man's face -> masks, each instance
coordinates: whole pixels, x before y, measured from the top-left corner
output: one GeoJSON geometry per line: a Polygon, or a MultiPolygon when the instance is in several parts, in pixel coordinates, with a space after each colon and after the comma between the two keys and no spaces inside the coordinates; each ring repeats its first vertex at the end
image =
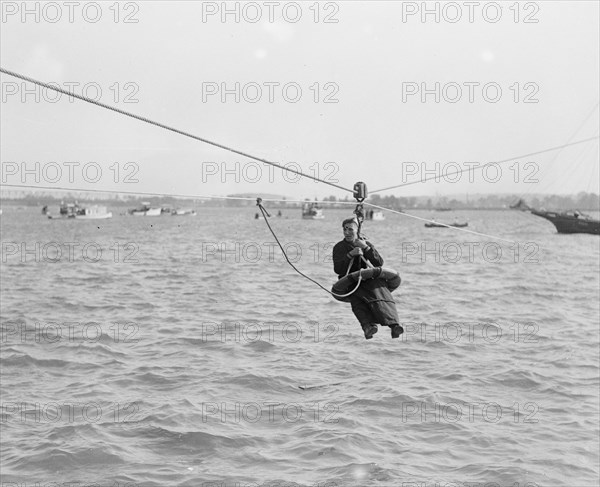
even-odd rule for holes
{"type": "Polygon", "coordinates": [[[352,223],[347,223],[343,225],[343,230],[344,236],[346,241],[351,242],[355,241],[357,237],[358,226],[356,224],[352,223]]]}

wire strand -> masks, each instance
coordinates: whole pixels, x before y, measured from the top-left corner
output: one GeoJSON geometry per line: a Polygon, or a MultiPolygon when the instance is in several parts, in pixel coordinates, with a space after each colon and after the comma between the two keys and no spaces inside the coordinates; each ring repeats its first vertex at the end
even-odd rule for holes
{"type": "MultiPolygon", "coordinates": [[[[470,167],[461,170],[446,174],[445,177],[456,175],[471,170],[483,169],[484,168],[496,164],[501,164],[523,158],[541,154],[561,149],[566,147],[575,145],[598,139],[598,136],[588,138],[554,147],[547,149],[505,159],[501,161],[491,162],[475,168],[470,167]]],[[[393,186],[391,186],[370,191],[370,193],[375,193],[388,190],[425,182],[433,179],[437,179],[441,176],[437,175],[431,177],[423,178],[419,180],[412,181],[393,186]]]]}
{"type": "Polygon", "coordinates": [[[370,203],[364,202],[368,205],[380,209],[385,210],[405,216],[411,218],[426,222],[435,223],[439,225],[464,232],[486,237],[500,240],[514,244],[518,243],[511,240],[496,236],[464,229],[445,224],[413,215],[406,213],[383,207],[370,203]]]}
{"type": "Polygon", "coordinates": [[[0,67],[0,72],[37,85],[81,100],[115,112],[182,135],[242,156],[288,171],[313,180],[318,181],[348,192],[353,192],[353,190],[318,178],[293,169],[287,168],[276,163],[249,154],[244,152],[224,145],[192,134],[139,115],[120,109],[64,89],[58,86],[54,86],[4,68],[0,67]]]}
{"type": "MultiPolygon", "coordinates": [[[[167,197],[189,199],[218,199],[227,200],[256,201],[256,197],[242,197],[228,196],[206,195],[191,195],[167,193],[140,192],[93,189],[84,189],[61,187],[10,184],[0,183],[0,187],[25,188],[75,192],[106,193],[123,194],[135,196],[152,196],[167,197]]],[[[433,221],[403,212],[398,211],[371,203],[365,201],[363,204],[386,211],[426,222],[433,223],[433,221]]],[[[437,222],[435,223],[460,231],[511,242],[516,243],[503,238],[455,227],[437,222]]],[[[260,198],[266,202],[295,203],[303,204],[307,201],[304,200],[274,199],[260,198]]],[[[339,204],[353,206],[357,203],[348,201],[316,201],[321,204],[339,204]]]]}
{"type": "Polygon", "coordinates": [[[274,232],[268,221],[269,214],[263,206],[259,201],[257,204],[270,231],[280,248],[286,260],[291,267],[299,274],[312,282],[331,295],[338,298],[344,298],[351,295],[357,290],[361,283],[362,279],[362,275],[359,269],[359,276],[357,284],[353,290],[346,294],[341,295],[334,293],[323,286],[318,282],[305,274],[298,269],[294,265],[289,259],[285,251],[278,238],[274,232]]]}
{"type": "MultiPolygon", "coordinates": [[[[53,186],[23,185],[4,183],[0,183],[0,187],[21,188],[45,190],[76,192],[80,192],[117,194],[137,196],[148,196],[167,197],[187,199],[216,199],[231,200],[256,201],[256,197],[227,196],[211,195],[195,195],[171,193],[149,192],[118,190],[88,189],[74,188],[53,186]]],[[[262,198],[264,201],[290,203],[306,203],[308,200],[277,199],[272,198],[262,198]]],[[[355,205],[354,202],[346,201],[322,201],[314,200],[320,204],[334,204],[355,205]]]]}

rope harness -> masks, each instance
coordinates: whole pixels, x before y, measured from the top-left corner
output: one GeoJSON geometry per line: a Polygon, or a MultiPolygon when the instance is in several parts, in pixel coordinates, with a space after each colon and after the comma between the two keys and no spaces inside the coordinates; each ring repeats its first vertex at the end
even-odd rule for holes
{"type": "MultiPolygon", "coordinates": [[[[355,287],[349,292],[345,294],[337,294],[327,289],[322,285],[296,268],[289,259],[284,249],[268,221],[270,215],[262,203],[262,198],[256,198],[256,204],[259,208],[268,227],[280,248],[287,262],[295,271],[315,284],[328,293],[337,298],[344,298],[353,294],[359,287],[362,281],[362,268],[359,268],[358,281],[355,287]]],[[[353,213],[355,214],[358,224],[357,237],[361,237],[362,224],[364,220],[364,213],[363,202],[367,196],[367,188],[365,182],[357,182],[354,186],[353,191],[353,195],[358,202],[353,213]]],[[[345,276],[349,274],[358,254],[350,260],[345,276]]],[[[367,267],[373,267],[369,261],[361,253],[360,257],[367,267]]]]}
{"type": "MultiPolygon", "coordinates": [[[[256,203],[259,208],[268,227],[280,248],[288,264],[299,274],[312,282],[331,295],[338,298],[344,298],[353,294],[359,287],[362,281],[362,268],[359,272],[358,281],[353,290],[346,294],[338,294],[334,293],[316,281],[299,270],[294,265],[289,259],[283,247],[268,221],[268,217],[271,216],[262,204],[262,198],[257,198],[256,203]]],[[[346,274],[347,277],[354,262],[355,258],[350,261],[346,274]]],[[[362,256],[360,257],[369,265],[368,261],[362,256]]]]}

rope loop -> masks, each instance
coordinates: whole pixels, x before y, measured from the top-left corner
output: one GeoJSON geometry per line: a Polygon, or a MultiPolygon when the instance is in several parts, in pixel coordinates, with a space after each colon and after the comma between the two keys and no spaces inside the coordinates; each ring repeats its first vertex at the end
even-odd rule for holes
{"type": "MultiPolygon", "coordinates": [[[[337,298],[343,298],[349,296],[357,290],[362,280],[362,276],[359,273],[359,278],[358,282],[356,286],[353,290],[348,293],[343,295],[339,295],[329,290],[313,279],[306,275],[296,268],[292,262],[289,259],[284,249],[279,240],[268,221],[266,216],[270,216],[267,210],[263,206],[261,198],[257,198],[257,202],[256,204],[259,208],[263,216],[268,227],[280,248],[286,260],[291,267],[298,273],[312,282],[331,295],[337,298]]],[[[350,269],[350,265],[348,269],[350,269]]]]}

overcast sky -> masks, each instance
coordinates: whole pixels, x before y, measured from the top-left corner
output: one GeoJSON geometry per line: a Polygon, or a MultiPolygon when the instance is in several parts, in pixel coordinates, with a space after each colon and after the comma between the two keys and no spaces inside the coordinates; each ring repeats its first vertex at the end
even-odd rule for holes
{"type": "MultiPolygon", "coordinates": [[[[297,163],[294,167],[347,188],[362,179],[371,191],[439,173],[446,178],[379,193],[398,195],[458,195],[468,193],[549,193],[598,192],[598,140],[501,165],[501,174],[494,168],[451,177],[449,172],[542,150],[598,134],[599,39],[598,2],[322,2],[149,2],[50,2],[2,2],[1,63],[4,68],[81,93],[117,107],[280,164],[297,163]]],[[[35,162],[40,162],[39,185],[181,194],[216,195],[245,192],[282,194],[297,198],[347,194],[340,190],[296,177],[248,159],[62,95],[56,102],[57,94],[2,74],[1,157],[5,184],[35,184],[35,162]],[[22,174],[23,162],[34,172],[22,174]]]]}

